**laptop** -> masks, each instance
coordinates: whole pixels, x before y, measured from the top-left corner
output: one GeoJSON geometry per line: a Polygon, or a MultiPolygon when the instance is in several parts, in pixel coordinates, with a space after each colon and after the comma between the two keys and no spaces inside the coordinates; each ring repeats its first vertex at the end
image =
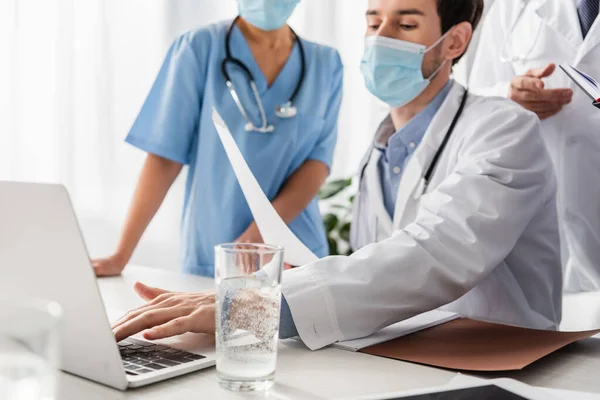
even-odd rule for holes
{"type": "Polygon", "coordinates": [[[120,390],[146,385],[184,374],[214,366],[216,361],[213,337],[199,335],[186,335],[164,342],[151,343],[134,337],[116,344],[91,263],[68,193],[63,186],[0,181],[0,293],[19,298],[34,298],[57,301],[63,309],[60,334],[61,356],[60,366],[62,370],[120,390]]]}

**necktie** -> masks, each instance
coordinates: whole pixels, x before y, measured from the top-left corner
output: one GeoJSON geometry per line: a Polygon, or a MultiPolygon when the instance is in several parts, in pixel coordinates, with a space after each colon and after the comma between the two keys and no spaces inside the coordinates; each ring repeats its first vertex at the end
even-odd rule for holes
{"type": "Polygon", "coordinates": [[[583,36],[585,38],[593,24],[599,13],[600,4],[600,0],[581,0],[581,1],[578,7],[578,12],[582,30],[583,36]]]}

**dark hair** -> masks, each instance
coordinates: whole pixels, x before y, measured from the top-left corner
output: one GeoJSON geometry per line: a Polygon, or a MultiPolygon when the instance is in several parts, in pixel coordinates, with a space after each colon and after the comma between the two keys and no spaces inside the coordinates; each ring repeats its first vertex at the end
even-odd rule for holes
{"type": "MultiPolygon", "coordinates": [[[[458,24],[464,22],[469,22],[472,26],[474,32],[477,27],[482,17],[484,8],[484,0],[437,0],[437,8],[441,21],[442,35],[458,24]]],[[[456,64],[462,57],[462,55],[454,60],[452,64],[456,64]]]]}

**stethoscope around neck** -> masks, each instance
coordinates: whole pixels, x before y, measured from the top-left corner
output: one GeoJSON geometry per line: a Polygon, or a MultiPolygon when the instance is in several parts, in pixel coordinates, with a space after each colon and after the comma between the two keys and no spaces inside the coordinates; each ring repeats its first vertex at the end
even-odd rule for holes
{"type": "MultiPolygon", "coordinates": [[[[225,78],[227,87],[236,105],[246,122],[245,127],[245,131],[250,132],[255,131],[261,133],[271,133],[275,131],[275,126],[268,123],[266,112],[257,87],[256,82],[250,69],[240,60],[232,56],[230,43],[232,33],[239,16],[233,21],[226,34],[225,45],[226,56],[222,63],[222,73],[225,78]],[[260,128],[254,125],[244,107],[227,70],[228,64],[232,64],[240,68],[249,80],[249,84],[253,93],[260,113],[261,123],[260,128]]],[[[292,95],[286,103],[275,108],[275,115],[280,118],[288,119],[297,116],[297,111],[294,102],[304,82],[306,70],[306,62],[303,44],[297,34],[290,28],[298,44],[301,58],[301,71],[300,78],[292,95]]]]}
{"type": "MultiPolygon", "coordinates": [[[[436,170],[440,160],[446,149],[450,139],[452,136],[459,120],[463,114],[468,99],[469,93],[468,89],[465,89],[459,106],[443,139],[422,179],[421,189],[417,194],[419,197],[423,195],[427,192],[430,183],[436,170]]],[[[359,185],[361,184],[366,170],[369,164],[370,160],[363,165],[359,175],[359,185]]],[[[371,151],[375,150],[375,142],[372,143],[371,151]]]]}
{"type": "MultiPolygon", "coordinates": [[[[429,166],[421,180],[420,186],[414,194],[415,200],[418,200],[427,193],[431,181],[441,158],[444,153],[453,134],[458,122],[463,114],[469,95],[466,88],[459,106],[442,142],[438,148],[429,166]]],[[[377,207],[371,203],[370,208],[374,209],[374,215],[375,233],[379,231],[379,226],[383,226],[388,225],[384,221],[389,220],[386,216],[387,211],[382,207],[377,207]]],[[[367,161],[363,162],[361,170],[359,172],[359,194],[363,195],[364,176],[369,164],[374,161],[372,156],[375,149],[375,142],[373,142],[367,161]]],[[[353,232],[359,232],[363,231],[367,232],[370,230],[361,226],[363,218],[354,218],[353,232]]],[[[360,209],[364,207],[361,201],[357,199],[358,203],[354,215],[360,215],[366,211],[360,209]]],[[[354,243],[355,246],[360,246],[360,243],[354,243]]],[[[377,233],[373,241],[377,241],[377,233]]],[[[393,220],[392,225],[389,229],[393,229],[393,220]]]]}
{"type": "Polygon", "coordinates": [[[447,147],[449,141],[452,136],[457,124],[459,120],[463,114],[469,94],[468,88],[466,88],[463,95],[458,109],[450,125],[448,130],[433,159],[423,178],[423,186],[421,191],[421,195],[424,195],[427,191],[430,183],[436,170],[442,155],[447,147]]]}

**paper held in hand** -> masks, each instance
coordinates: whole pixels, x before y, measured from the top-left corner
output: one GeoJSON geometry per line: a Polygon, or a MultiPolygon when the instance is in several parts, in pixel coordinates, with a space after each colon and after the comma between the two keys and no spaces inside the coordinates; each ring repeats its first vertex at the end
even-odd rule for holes
{"type": "Polygon", "coordinates": [[[246,162],[229,129],[217,111],[213,109],[213,121],[234,171],[262,237],[267,244],[283,246],[285,262],[293,266],[300,266],[312,263],[318,260],[317,256],[297,238],[278,214],[265,194],[246,162]]]}

